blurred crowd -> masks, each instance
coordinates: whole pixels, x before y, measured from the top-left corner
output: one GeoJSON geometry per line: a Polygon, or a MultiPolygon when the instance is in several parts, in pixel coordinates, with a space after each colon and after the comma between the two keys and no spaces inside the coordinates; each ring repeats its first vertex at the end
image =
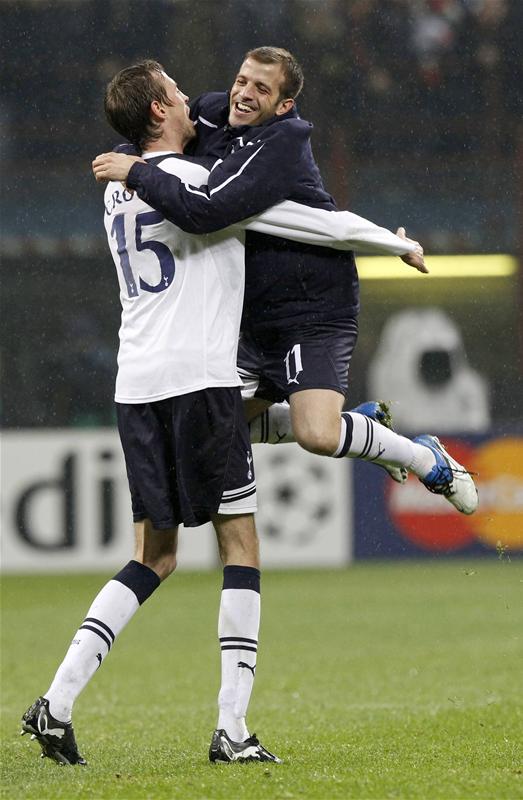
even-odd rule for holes
{"type": "Polygon", "coordinates": [[[269,43],[290,48],[303,64],[306,84],[297,104],[301,115],[314,122],[313,147],[327,187],[340,205],[389,226],[396,224],[398,208],[419,208],[416,234],[430,250],[514,249],[519,243],[517,215],[518,173],[523,162],[523,0],[236,0],[2,0],[3,45],[6,54],[0,109],[0,123],[7,134],[0,145],[6,186],[15,192],[25,216],[0,197],[0,211],[6,226],[19,236],[27,219],[35,236],[56,235],[75,225],[69,235],[100,236],[96,198],[91,190],[90,162],[97,153],[111,148],[117,139],[104,118],[102,103],[104,88],[116,71],[145,56],[160,60],[188,95],[228,88],[247,49],[269,43]],[[33,209],[45,207],[48,190],[54,195],[55,213],[35,214],[33,209]],[[81,195],[82,213],[71,214],[81,195]],[[460,199],[469,196],[476,198],[474,206],[460,199]],[[78,182],[69,181],[73,169],[78,182]]]}
{"type": "Polygon", "coordinates": [[[316,105],[328,104],[330,116],[340,116],[349,127],[353,118],[358,122],[353,142],[358,153],[374,155],[407,147],[412,151],[458,153],[481,150],[503,152],[514,147],[515,122],[522,111],[523,53],[521,32],[523,28],[523,3],[519,0],[328,0],[322,3],[297,2],[295,21],[310,58],[318,70],[316,105]],[[317,12],[311,25],[311,7],[317,12]]]}
{"type": "Polygon", "coordinates": [[[36,155],[44,145],[48,155],[92,153],[93,139],[108,136],[100,105],[104,85],[118,68],[146,55],[155,56],[175,72],[188,92],[195,95],[206,88],[228,87],[243,53],[250,47],[268,43],[285,46],[297,53],[305,68],[306,82],[300,108],[327,137],[333,122],[343,129],[356,155],[380,155],[383,148],[454,152],[485,148],[502,152],[514,146],[514,121],[521,113],[523,77],[523,2],[519,0],[280,0],[230,0],[226,2],[179,0],[21,0],[17,3],[4,0],[2,12],[3,41],[8,53],[1,104],[3,120],[32,134],[14,139],[16,154],[36,155]]]}

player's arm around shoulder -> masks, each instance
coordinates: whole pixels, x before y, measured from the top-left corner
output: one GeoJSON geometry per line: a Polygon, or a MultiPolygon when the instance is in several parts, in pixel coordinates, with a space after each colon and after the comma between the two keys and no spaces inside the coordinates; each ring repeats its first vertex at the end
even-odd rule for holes
{"type": "Polygon", "coordinates": [[[191,233],[208,233],[222,229],[261,212],[288,197],[300,179],[304,155],[309,144],[311,126],[301,120],[289,119],[256,128],[238,142],[235,150],[223,159],[217,159],[206,182],[189,180],[177,181],[174,176],[163,174],[153,165],[134,164],[129,172],[127,185],[136,191],[142,199],[184,230],[191,233]]]}
{"type": "Polygon", "coordinates": [[[151,164],[144,163],[123,154],[102,154],[92,164],[97,180],[118,180],[126,182],[128,188],[136,191],[139,197],[185,231],[192,233],[207,233],[219,230],[261,212],[291,195],[293,188],[300,179],[302,162],[310,137],[311,124],[298,119],[287,119],[249,131],[249,137],[231,155],[217,161],[209,176],[208,185],[180,179],[151,164]]]}

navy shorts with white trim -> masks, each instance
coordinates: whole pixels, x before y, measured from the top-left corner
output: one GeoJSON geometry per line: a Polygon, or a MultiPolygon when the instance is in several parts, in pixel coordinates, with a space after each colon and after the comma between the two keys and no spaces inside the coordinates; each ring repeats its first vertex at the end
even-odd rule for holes
{"type": "Polygon", "coordinates": [[[281,402],[292,393],[307,389],[330,389],[346,395],[348,388],[348,373],[351,359],[358,335],[358,322],[356,316],[338,320],[324,321],[311,325],[263,332],[243,331],[240,338],[237,362],[238,372],[243,381],[242,396],[244,400],[255,397],[274,402],[281,402]]]}
{"type": "Polygon", "coordinates": [[[243,514],[256,512],[256,487],[250,440],[239,388],[220,388],[211,388],[145,404],[116,404],[118,426],[125,457],[135,523],[148,517],[157,531],[172,528],[181,523],[190,528],[210,521],[212,514],[243,514]]]}

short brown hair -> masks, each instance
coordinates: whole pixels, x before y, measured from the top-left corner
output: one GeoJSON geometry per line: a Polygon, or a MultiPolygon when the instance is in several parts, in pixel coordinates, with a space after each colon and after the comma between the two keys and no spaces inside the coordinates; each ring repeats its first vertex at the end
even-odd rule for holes
{"type": "Polygon", "coordinates": [[[282,48],[268,46],[258,47],[247,52],[244,59],[251,58],[261,63],[276,63],[281,65],[284,76],[280,91],[280,99],[291,98],[296,98],[299,94],[303,86],[304,78],[302,68],[294,56],[288,51],[282,48]]]}
{"type": "Polygon", "coordinates": [[[106,88],[104,100],[104,109],[109,123],[116,131],[142,151],[146,144],[159,138],[161,134],[159,127],[150,117],[150,104],[154,99],[166,105],[171,105],[163,84],[159,79],[164,69],[159,62],[149,59],[145,59],[134,65],[123,69],[114,76],[106,88]]]}

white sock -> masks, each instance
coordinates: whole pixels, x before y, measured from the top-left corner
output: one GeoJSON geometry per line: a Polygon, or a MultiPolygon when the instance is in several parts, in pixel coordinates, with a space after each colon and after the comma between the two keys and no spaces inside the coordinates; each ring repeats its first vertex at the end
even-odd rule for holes
{"type": "Polygon", "coordinates": [[[116,637],[130,620],[144,601],[161,582],[154,571],[137,562],[132,561],[102,588],[91,605],[83,622],[77,631],[61,664],[57,671],[49,689],[43,696],[49,700],[49,710],[53,717],[62,722],[69,722],[71,718],[73,703],[99,667],[110,650],[116,637]]]}
{"type": "Polygon", "coordinates": [[[430,471],[436,462],[435,456],[430,449],[392,431],[382,425],[359,413],[343,412],[341,416],[341,425],[339,445],[332,457],[344,457],[359,458],[379,464],[386,464],[405,467],[419,477],[424,478],[430,471]]]}
{"type": "Polygon", "coordinates": [[[218,632],[221,649],[221,686],[218,699],[219,713],[217,728],[224,729],[229,737],[236,742],[245,741],[250,736],[246,723],[246,716],[255,677],[260,611],[259,572],[256,568],[229,566],[224,568],[224,586],[222,590],[218,626],[218,632]]]}
{"type": "Polygon", "coordinates": [[[252,420],[249,424],[251,443],[268,443],[275,444],[295,442],[295,438],[291,426],[290,407],[287,402],[276,404],[273,405],[252,420]]]}

